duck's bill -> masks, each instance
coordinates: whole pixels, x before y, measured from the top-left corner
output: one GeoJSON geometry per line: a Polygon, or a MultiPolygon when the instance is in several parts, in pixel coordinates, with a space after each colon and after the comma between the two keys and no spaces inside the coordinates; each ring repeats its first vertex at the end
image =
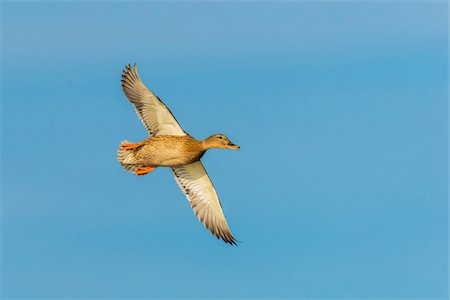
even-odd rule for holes
{"type": "Polygon", "coordinates": [[[237,145],[231,143],[231,144],[226,145],[225,148],[231,149],[233,150],[237,150],[241,148],[237,145]]]}

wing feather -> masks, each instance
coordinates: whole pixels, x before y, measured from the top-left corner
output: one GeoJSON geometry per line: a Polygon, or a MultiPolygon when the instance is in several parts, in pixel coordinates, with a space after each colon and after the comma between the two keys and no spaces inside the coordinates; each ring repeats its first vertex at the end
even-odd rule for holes
{"type": "Polygon", "coordinates": [[[209,177],[202,163],[199,161],[187,165],[175,166],[172,168],[176,182],[185,194],[189,202],[191,207],[201,223],[214,235],[229,244],[236,245],[236,241],[231,232],[223,212],[221,204],[212,182],[209,177]]]}
{"type": "Polygon", "coordinates": [[[125,94],[134,106],[139,117],[147,130],[151,136],[166,135],[171,135],[182,136],[186,134],[174,116],[164,103],[147,88],[141,80],[138,74],[136,64],[133,69],[130,65],[127,65],[123,71],[121,83],[125,94]]]}

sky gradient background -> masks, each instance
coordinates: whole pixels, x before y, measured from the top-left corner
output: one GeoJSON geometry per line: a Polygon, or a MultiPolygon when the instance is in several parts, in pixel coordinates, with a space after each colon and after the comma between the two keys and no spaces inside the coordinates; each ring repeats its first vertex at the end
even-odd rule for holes
{"type": "Polygon", "coordinates": [[[448,298],[448,8],[446,2],[386,2],[378,3],[334,2],[234,3],[142,3],[6,2],[2,4],[2,290],[3,298],[164,297],[295,297],[448,298]],[[116,160],[116,148],[123,138],[138,142],[147,134],[121,90],[120,75],[124,65],[137,62],[142,80],[169,106],[185,130],[200,139],[215,133],[225,133],[242,148],[238,151],[208,151],[203,160],[219,194],[232,231],[241,244],[234,248],[212,237],[197,221],[168,169],[159,169],[141,178],[125,172],[116,160]]]}

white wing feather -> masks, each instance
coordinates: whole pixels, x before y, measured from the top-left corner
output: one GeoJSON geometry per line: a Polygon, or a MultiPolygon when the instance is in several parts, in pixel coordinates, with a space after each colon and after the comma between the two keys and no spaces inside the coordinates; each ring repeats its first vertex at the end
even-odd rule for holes
{"type": "Polygon", "coordinates": [[[228,243],[236,245],[236,241],[233,236],[230,230],[224,215],[221,204],[212,182],[209,177],[202,163],[199,161],[190,164],[172,167],[175,179],[179,186],[185,194],[195,214],[208,230],[209,229],[218,239],[219,237],[228,243]]]}
{"type": "Polygon", "coordinates": [[[122,87],[125,94],[134,106],[139,117],[147,130],[151,136],[168,135],[182,136],[186,134],[166,105],[145,86],[138,75],[136,64],[132,69],[130,65],[127,65],[122,74],[122,87]]]}

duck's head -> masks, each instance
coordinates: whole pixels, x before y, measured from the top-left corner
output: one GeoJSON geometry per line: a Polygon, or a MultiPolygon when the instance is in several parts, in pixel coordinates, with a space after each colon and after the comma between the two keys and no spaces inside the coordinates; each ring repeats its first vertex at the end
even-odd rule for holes
{"type": "Polygon", "coordinates": [[[208,148],[226,148],[230,149],[237,150],[241,147],[232,143],[228,138],[228,137],[223,134],[215,134],[204,140],[207,149],[208,148]]]}

